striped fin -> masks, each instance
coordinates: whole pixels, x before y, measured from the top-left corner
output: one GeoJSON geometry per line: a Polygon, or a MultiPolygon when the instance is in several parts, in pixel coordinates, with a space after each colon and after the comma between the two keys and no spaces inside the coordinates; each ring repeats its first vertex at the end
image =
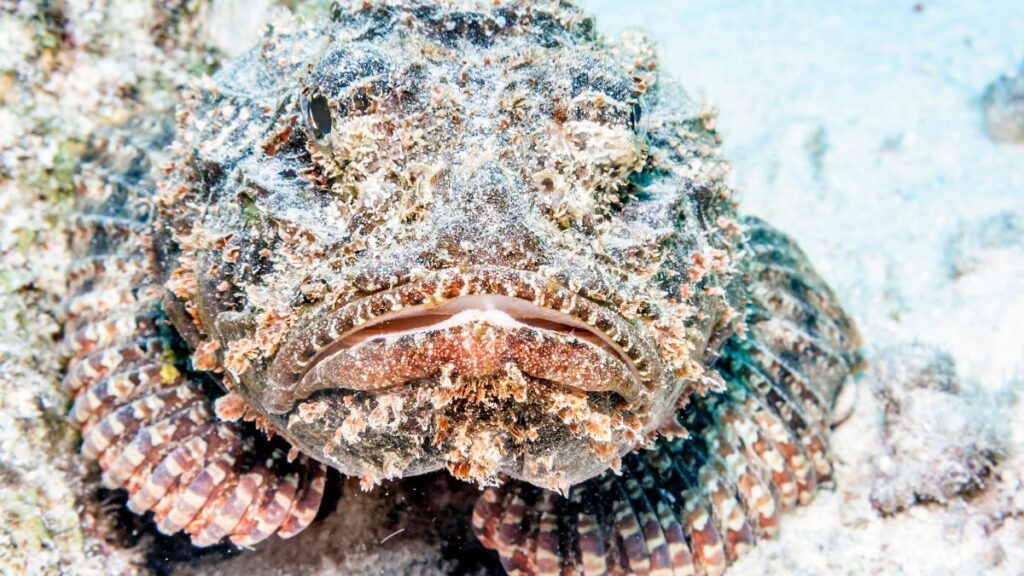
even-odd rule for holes
{"type": "Polygon", "coordinates": [[[164,358],[165,352],[169,351],[165,346],[165,339],[157,337],[130,340],[124,343],[81,355],[68,369],[62,382],[62,388],[65,393],[76,394],[82,389],[91,385],[110,374],[112,369],[124,370],[133,368],[142,363],[153,363],[164,358]]]}
{"type": "Polygon", "coordinates": [[[327,470],[325,465],[303,457],[302,461],[306,469],[302,482],[302,492],[294,501],[277,533],[282,538],[291,538],[306,528],[315,518],[319,510],[325,487],[327,470]]]}
{"type": "Polygon", "coordinates": [[[68,288],[64,308],[68,317],[62,348],[69,361],[62,388],[73,397],[69,420],[82,430],[82,454],[98,461],[105,486],[127,490],[129,510],[141,514],[152,510],[157,528],[168,534],[185,530],[197,546],[213,545],[227,538],[239,545],[251,546],[272,535],[290,537],[309,525],[319,510],[327,473],[322,465],[303,456],[289,463],[286,450],[265,439],[250,423],[222,422],[215,419],[208,375],[189,373],[188,363],[176,360],[172,352],[184,345],[173,333],[160,304],[164,291],[155,281],[147,260],[147,228],[153,207],[150,198],[156,187],[147,178],[152,168],[145,148],[163,146],[159,137],[153,142],[131,143],[132,133],[153,134],[159,131],[147,129],[116,131],[98,138],[102,162],[84,166],[79,176],[78,213],[70,220],[70,239],[75,258],[68,273],[68,288]]]}

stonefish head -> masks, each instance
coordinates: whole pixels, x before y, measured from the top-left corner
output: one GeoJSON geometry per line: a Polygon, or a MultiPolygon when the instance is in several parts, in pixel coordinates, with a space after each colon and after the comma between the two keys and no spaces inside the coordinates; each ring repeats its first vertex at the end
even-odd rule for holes
{"type": "Polygon", "coordinates": [[[247,416],[313,457],[367,482],[447,468],[460,477],[488,484],[503,475],[559,490],[616,466],[620,456],[648,441],[692,392],[718,384],[706,366],[735,324],[730,246],[735,224],[713,130],[713,117],[694,108],[680,90],[658,78],[653,49],[639,36],[609,46],[596,37],[592,21],[570,6],[510,1],[471,10],[425,2],[380,2],[336,10],[333,23],[305,29],[272,28],[257,48],[197,88],[182,114],[174,164],[159,193],[159,236],[154,248],[169,295],[165,307],[196,351],[196,367],[226,370],[230,393],[219,405],[222,417],[247,416]]]}

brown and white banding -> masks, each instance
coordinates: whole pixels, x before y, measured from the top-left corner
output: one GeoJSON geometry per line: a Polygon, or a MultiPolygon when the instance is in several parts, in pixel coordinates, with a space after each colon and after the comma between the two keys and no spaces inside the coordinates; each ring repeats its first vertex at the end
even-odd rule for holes
{"type": "Polygon", "coordinates": [[[252,546],[272,535],[284,520],[295,496],[299,477],[294,473],[282,474],[277,470],[260,467],[258,472],[263,475],[265,483],[258,500],[254,501],[232,532],[231,541],[236,545],[246,547],[252,546]]]}
{"type": "Polygon", "coordinates": [[[249,472],[234,475],[218,487],[216,493],[209,500],[204,508],[187,528],[195,545],[202,547],[215,544],[233,532],[241,521],[248,509],[256,503],[261,495],[261,489],[267,480],[265,472],[249,472]]]}
{"type": "MultiPolygon", "coordinates": [[[[174,505],[174,498],[166,498],[169,493],[174,493],[184,477],[197,474],[202,456],[206,452],[207,443],[203,439],[203,435],[197,434],[172,450],[151,473],[149,478],[140,484],[138,491],[132,494],[128,502],[129,508],[137,512],[154,511],[159,515],[161,511],[161,505],[168,510],[174,505]]],[[[207,424],[198,431],[208,433],[213,429],[214,424],[207,424]]]]}
{"type": "Polygon", "coordinates": [[[108,464],[113,455],[105,454],[108,448],[133,437],[139,428],[203,398],[199,392],[186,386],[180,386],[161,390],[138,398],[109,412],[97,424],[86,429],[83,438],[82,454],[91,458],[100,459],[101,465],[108,464]]]}
{"type": "MultiPolygon", "coordinates": [[[[241,545],[251,545],[279,531],[292,536],[310,523],[318,511],[324,487],[323,467],[304,458],[298,463],[286,463],[283,455],[254,467],[239,457],[249,448],[235,423],[217,422],[211,409],[211,400],[200,386],[167,365],[168,342],[155,330],[159,314],[153,296],[123,283],[135,275],[130,265],[126,274],[105,277],[103,295],[84,291],[68,305],[73,318],[63,348],[71,356],[62,388],[74,396],[70,420],[83,428],[82,454],[99,461],[105,486],[128,489],[128,508],[137,513],[153,510],[158,529],[166,533],[188,530],[197,546],[208,546],[230,537],[241,545]],[[116,296],[119,281],[122,296],[116,296]]],[[[84,272],[118,271],[116,256],[92,259],[84,272]]]]}
{"type": "Polygon", "coordinates": [[[68,394],[75,394],[81,389],[89,386],[108,375],[114,369],[122,369],[137,363],[149,362],[154,363],[162,359],[165,351],[164,339],[156,337],[127,341],[119,345],[92,351],[78,358],[70,365],[62,383],[62,390],[68,394]]]}
{"type": "Polygon", "coordinates": [[[303,492],[296,497],[277,533],[279,537],[287,539],[294,536],[306,528],[315,518],[319,510],[325,489],[327,469],[322,463],[307,459],[307,469],[302,482],[303,492]]]}
{"type": "Polygon", "coordinates": [[[133,366],[127,366],[123,369],[106,375],[89,386],[76,397],[69,416],[72,421],[81,426],[85,426],[96,419],[107,406],[118,406],[151,390],[164,384],[161,372],[163,365],[158,363],[151,363],[133,366]]]}
{"type": "Polygon", "coordinates": [[[141,310],[132,306],[128,310],[85,324],[73,332],[68,333],[62,344],[63,348],[62,353],[71,356],[75,356],[95,349],[104,348],[123,343],[130,339],[134,340],[144,337],[157,336],[156,321],[159,315],[157,310],[147,307],[141,310]]]}
{"type": "Polygon", "coordinates": [[[145,470],[155,465],[184,438],[192,434],[198,423],[210,417],[200,396],[194,401],[175,411],[165,418],[156,420],[151,424],[141,427],[130,442],[123,442],[115,448],[118,455],[110,464],[105,473],[108,482],[128,488],[130,493],[133,484],[140,482],[145,474],[145,470]]]}
{"type": "Polygon", "coordinates": [[[187,410],[178,413],[166,422],[168,430],[164,432],[168,437],[164,443],[147,455],[147,459],[132,474],[125,485],[129,493],[128,508],[138,513],[144,512],[152,508],[165,495],[173,480],[177,478],[184,469],[179,465],[180,451],[188,449],[183,447],[186,443],[200,436],[204,431],[212,428],[210,412],[206,404],[200,403],[187,410]]]}
{"type": "Polygon", "coordinates": [[[155,507],[157,526],[163,533],[172,534],[185,529],[205,505],[216,488],[233,473],[234,465],[244,449],[240,438],[227,430],[219,430],[214,434],[209,435],[208,442],[192,444],[198,453],[189,453],[192,458],[185,467],[176,484],[169,490],[155,507]]]}

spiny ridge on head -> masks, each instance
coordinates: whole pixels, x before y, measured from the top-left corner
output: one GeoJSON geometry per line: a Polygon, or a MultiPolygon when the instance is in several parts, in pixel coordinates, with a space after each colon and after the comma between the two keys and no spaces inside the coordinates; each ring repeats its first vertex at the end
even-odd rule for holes
{"type": "Polygon", "coordinates": [[[562,0],[539,2],[524,0],[374,0],[353,0],[336,4],[332,12],[332,17],[346,28],[362,30],[361,40],[367,40],[412,31],[432,38],[450,47],[465,41],[480,46],[487,46],[511,37],[525,37],[545,47],[596,40],[594,21],[573,4],[562,0]]]}

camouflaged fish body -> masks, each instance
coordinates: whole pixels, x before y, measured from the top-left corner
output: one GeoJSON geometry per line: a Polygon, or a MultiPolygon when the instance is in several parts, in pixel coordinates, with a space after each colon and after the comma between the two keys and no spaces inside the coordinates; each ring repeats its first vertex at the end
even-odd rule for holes
{"type": "Polygon", "coordinates": [[[473,529],[511,573],[716,573],[756,540],[776,533],[779,512],[805,502],[832,477],[827,437],[836,394],[858,363],[856,331],[796,246],[764,224],[736,216],[712,116],[660,75],[651,45],[638,36],[610,44],[593,33],[593,22],[569,3],[510,2],[473,8],[396,0],[336,9],[330,20],[308,27],[274,26],[257,47],[189,93],[175,123],[141,119],[105,133],[80,171],[80,212],[72,227],[76,261],[69,274],[66,389],[75,397],[70,418],[83,429],[83,453],[98,460],[107,486],[127,489],[133,512],[153,511],[160,531],[187,531],[200,547],[228,538],[240,546],[301,531],[318,511],[327,466],[360,479],[366,489],[385,480],[442,470],[485,487],[472,517],[473,529]]]}

